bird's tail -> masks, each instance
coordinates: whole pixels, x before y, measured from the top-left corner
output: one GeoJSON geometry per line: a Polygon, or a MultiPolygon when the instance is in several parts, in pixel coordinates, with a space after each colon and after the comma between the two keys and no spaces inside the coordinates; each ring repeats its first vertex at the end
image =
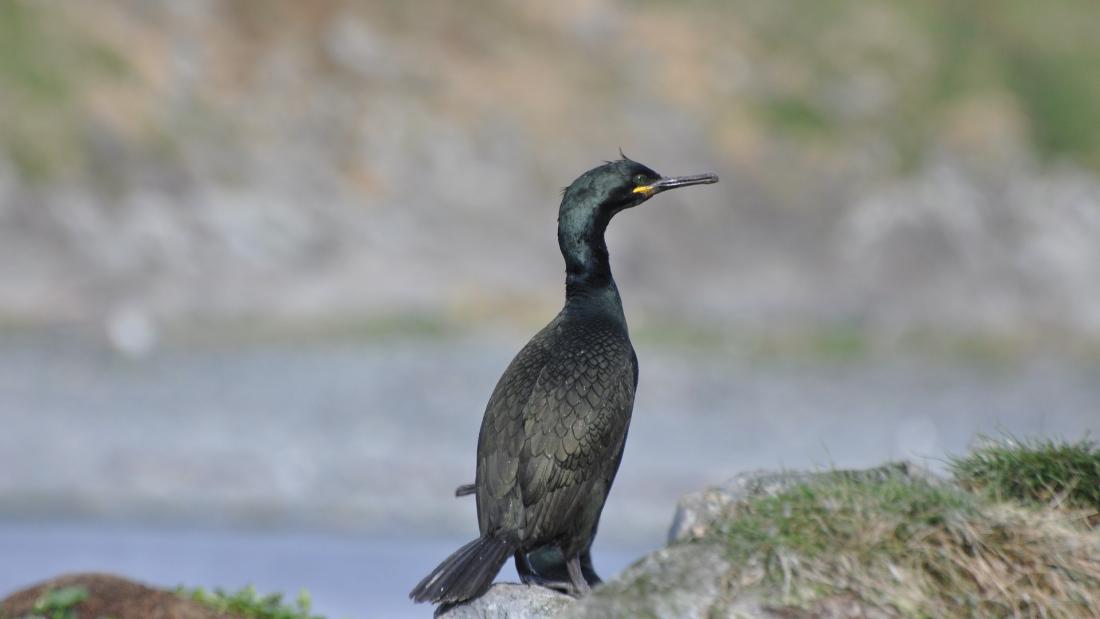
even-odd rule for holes
{"type": "Polygon", "coordinates": [[[463,601],[477,597],[487,590],[506,559],[515,552],[515,547],[507,541],[489,536],[484,536],[465,545],[451,555],[415,586],[408,596],[416,602],[447,603],[463,601]]]}

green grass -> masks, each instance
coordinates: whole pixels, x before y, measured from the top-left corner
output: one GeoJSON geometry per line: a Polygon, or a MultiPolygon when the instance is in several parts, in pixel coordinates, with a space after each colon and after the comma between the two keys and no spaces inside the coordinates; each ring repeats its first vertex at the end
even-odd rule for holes
{"type": "Polygon", "coordinates": [[[809,100],[793,96],[771,98],[762,104],[759,111],[762,118],[768,125],[794,134],[813,135],[825,133],[832,127],[831,119],[809,100]]]}
{"type": "Polygon", "coordinates": [[[89,593],[85,587],[79,586],[72,586],[47,590],[35,603],[32,610],[32,617],[41,617],[47,619],[77,619],[75,607],[87,598],[89,593]]]}
{"type": "Polygon", "coordinates": [[[249,619],[323,619],[323,617],[311,613],[311,599],[307,591],[301,591],[293,604],[284,603],[281,594],[259,595],[251,585],[234,593],[218,589],[211,592],[201,588],[192,589],[178,588],[177,594],[200,603],[218,612],[249,619]]]}
{"type": "Polygon", "coordinates": [[[950,460],[950,467],[955,478],[963,487],[974,491],[987,493],[999,500],[1009,499],[1029,503],[1057,503],[1070,508],[1100,512],[1100,448],[1088,438],[1077,442],[1062,442],[1048,439],[1024,441],[1008,437],[997,440],[984,438],[984,443],[967,454],[950,460]]]}
{"type": "Polygon", "coordinates": [[[166,343],[187,347],[235,347],[255,345],[305,345],[338,342],[374,343],[394,341],[437,341],[459,336],[470,330],[467,325],[443,313],[390,314],[373,317],[337,318],[304,322],[269,320],[259,316],[248,319],[200,323],[175,330],[168,330],[165,335],[166,343]]]}
{"type": "Polygon", "coordinates": [[[127,73],[128,68],[123,51],[105,42],[93,40],[76,24],[70,22],[63,11],[42,2],[0,2],[0,106],[5,108],[4,117],[0,119],[0,152],[7,154],[22,178],[33,183],[44,182],[66,170],[78,168],[85,164],[86,89],[98,81],[119,78],[127,73]]]}
{"type": "MultiPolygon", "coordinates": [[[[1093,121],[1100,106],[1100,83],[1094,72],[1100,61],[1100,15],[1093,0],[1065,0],[1040,6],[1032,0],[915,0],[895,3],[869,3],[850,0],[697,0],[675,3],[676,13],[692,21],[702,41],[715,51],[702,58],[668,57],[669,63],[703,63],[709,83],[724,86],[700,98],[702,109],[687,111],[694,117],[723,117],[732,108],[744,113],[729,118],[751,118],[760,134],[782,134],[841,148],[822,148],[838,157],[850,156],[845,146],[859,147],[869,141],[891,145],[903,170],[939,144],[944,135],[970,123],[954,117],[968,100],[1004,103],[1005,125],[1043,159],[1069,159],[1100,171],[1100,123],[1093,121]],[[746,87],[726,88],[730,56],[743,56],[754,69],[746,87]]],[[[104,82],[135,73],[127,59],[134,53],[126,44],[80,22],[82,13],[66,10],[63,3],[0,2],[0,102],[15,121],[0,129],[0,147],[25,178],[47,180],[63,171],[89,165],[85,143],[90,109],[86,95],[104,82]]],[[[454,32],[489,58],[522,41],[571,56],[574,40],[506,5],[491,1],[491,9],[474,21],[455,11],[454,32]],[[492,14],[493,32],[521,32],[520,38],[490,36],[484,14],[492,14]]],[[[194,109],[166,124],[161,134],[145,126],[148,153],[173,149],[199,135],[219,135],[241,124],[231,113],[221,122],[214,103],[207,116],[200,100],[194,109]]],[[[418,39],[437,35],[400,2],[374,6],[371,17],[388,23],[396,35],[418,39]]],[[[617,80],[593,79],[593,75],[605,76],[614,63],[557,85],[559,91],[591,93],[596,87],[621,96],[624,88],[617,80]]],[[[273,21],[263,18],[274,8],[234,10],[239,22],[264,30],[273,21]]],[[[671,2],[637,0],[624,4],[624,25],[634,16],[671,2]]]]}
{"type": "Polygon", "coordinates": [[[760,112],[755,118],[766,131],[785,133],[811,142],[827,138],[842,143],[875,135],[893,146],[902,165],[915,164],[952,126],[950,120],[960,103],[993,95],[1021,116],[1021,138],[1043,159],[1069,159],[1100,170],[1100,123],[1093,121],[1100,104],[1100,81],[1094,77],[1100,58],[1100,14],[1091,0],[1065,0],[1040,6],[1032,0],[915,0],[893,3],[870,3],[847,0],[821,0],[809,3],[796,0],[733,0],[726,2],[700,0],[676,4],[687,13],[742,25],[742,53],[754,54],[760,83],[751,92],[740,91],[725,103],[734,107],[747,101],[760,112]],[[875,75],[887,77],[889,96],[859,113],[844,97],[859,102],[859,79],[875,75]]]}
{"type": "Polygon", "coordinates": [[[801,485],[775,496],[748,502],[739,510],[726,531],[728,546],[734,558],[742,561],[761,551],[770,563],[785,552],[812,554],[827,552],[833,547],[858,545],[866,532],[863,523],[871,518],[886,520],[896,524],[894,534],[883,538],[864,550],[896,554],[904,551],[916,531],[940,524],[950,515],[968,515],[976,513],[975,500],[969,495],[949,488],[891,478],[868,482],[837,477],[825,483],[801,485]]]}

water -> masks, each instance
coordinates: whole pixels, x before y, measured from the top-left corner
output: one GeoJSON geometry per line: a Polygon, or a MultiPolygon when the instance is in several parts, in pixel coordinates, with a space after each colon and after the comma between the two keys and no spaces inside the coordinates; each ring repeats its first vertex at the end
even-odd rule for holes
{"type": "MultiPolygon", "coordinates": [[[[482,339],[358,343],[316,342],[160,349],[141,361],[127,360],[95,345],[68,338],[5,338],[0,347],[0,594],[69,570],[108,570],[156,584],[237,588],[251,582],[262,592],[311,590],[317,611],[334,618],[429,616],[428,609],[411,605],[404,597],[412,584],[476,532],[473,500],[453,498],[454,486],[472,480],[477,427],[488,393],[524,336],[501,335],[482,339]]],[[[978,432],[1074,438],[1100,430],[1100,366],[1048,358],[984,366],[936,358],[867,359],[848,362],[754,361],[721,352],[667,351],[640,346],[641,384],[624,461],[604,514],[593,557],[605,577],[662,543],[679,496],[746,470],[758,468],[866,467],[904,456],[941,468],[944,454],[963,452],[978,432]]]]}
{"type": "MultiPolygon", "coordinates": [[[[282,592],[287,601],[293,601],[302,587],[310,592],[313,611],[333,619],[356,619],[429,617],[430,607],[413,605],[404,595],[432,566],[424,562],[428,557],[441,559],[468,540],[423,538],[397,539],[299,532],[279,533],[55,523],[47,524],[8,524],[0,524],[0,545],[5,559],[0,567],[0,592],[6,593],[65,572],[92,571],[123,574],[151,585],[238,589],[252,583],[260,593],[282,592]]],[[[648,549],[599,548],[599,565],[604,575],[612,575],[648,549]]],[[[497,579],[518,581],[510,562],[497,579]]]]}

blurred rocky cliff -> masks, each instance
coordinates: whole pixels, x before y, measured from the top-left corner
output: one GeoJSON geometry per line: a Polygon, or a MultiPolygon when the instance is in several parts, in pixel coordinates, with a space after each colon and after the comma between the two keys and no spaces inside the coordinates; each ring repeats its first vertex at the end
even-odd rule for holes
{"type": "Polygon", "coordinates": [[[847,0],[692,2],[584,0],[534,4],[496,0],[454,3],[331,0],[26,2],[0,3],[0,319],[9,324],[73,324],[131,332],[207,320],[309,322],[417,316],[465,321],[543,321],[559,304],[562,268],[553,233],[559,187],[620,150],[664,173],[719,172],[721,185],[664,197],[620,218],[610,233],[613,261],[632,319],[770,331],[842,327],[892,338],[929,332],[974,333],[1024,340],[1100,338],[1100,96],[1099,14],[1084,0],[1037,8],[1032,2],[935,1],[872,5],[847,0]]]}

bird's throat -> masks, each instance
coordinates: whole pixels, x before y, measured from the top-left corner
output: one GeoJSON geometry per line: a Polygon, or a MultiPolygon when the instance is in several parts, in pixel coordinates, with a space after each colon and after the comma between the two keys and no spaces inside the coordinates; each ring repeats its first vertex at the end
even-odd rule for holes
{"type": "Polygon", "coordinates": [[[559,218],[559,228],[558,232],[559,246],[566,264],[566,295],[567,301],[604,289],[615,287],[610,268],[609,257],[604,235],[609,218],[600,216],[599,211],[563,212],[559,218]]]}

